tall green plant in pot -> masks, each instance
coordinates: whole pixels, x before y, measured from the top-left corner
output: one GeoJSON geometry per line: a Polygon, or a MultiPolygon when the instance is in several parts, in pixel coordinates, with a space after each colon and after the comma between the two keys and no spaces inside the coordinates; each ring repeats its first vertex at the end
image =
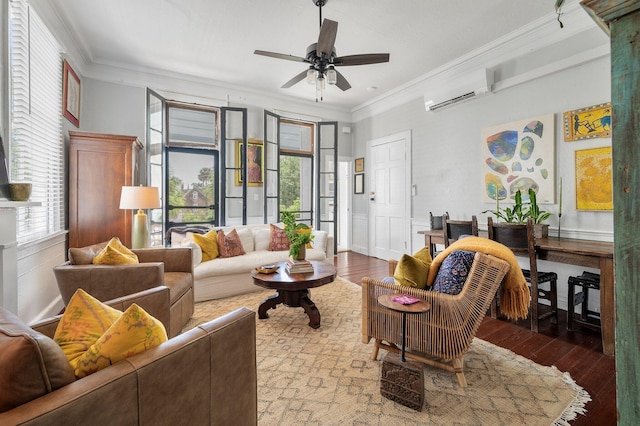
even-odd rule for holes
{"type": "Polygon", "coordinates": [[[542,223],[549,218],[551,213],[541,210],[538,205],[536,192],[531,188],[528,189],[529,202],[522,202],[522,195],[520,190],[516,191],[514,198],[514,203],[513,207],[500,207],[499,202],[497,201],[495,210],[486,210],[481,213],[491,213],[497,218],[507,223],[520,224],[525,224],[528,218],[533,219],[534,225],[534,233],[536,238],[546,238],[548,235],[548,224],[542,223]]]}
{"type": "Polygon", "coordinates": [[[286,211],[281,212],[281,219],[285,226],[285,231],[290,243],[289,255],[294,259],[301,260],[305,258],[306,254],[306,244],[313,242],[314,237],[309,226],[303,223],[296,223],[296,219],[294,213],[286,211]]]}
{"type": "Polygon", "coordinates": [[[535,191],[531,188],[529,188],[528,193],[529,196],[528,209],[526,213],[526,217],[532,219],[534,223],[534,233],[536,238],[544,238],[548,237],[548,231],[549,225],[542,223],[550,217],[551,213],[541,210],[540,209],[537,203],[537,196],[535,191]]]}
{"type": "Polygon", "coordinates": [[[521,224],[526,223],[527,213],[523,208],[521,191],[519,189],[515,194],[513,207],[500,207],[498,199],[496,202],[496,210],[486,210],[481,213],[492,213],[496,218],[508,223],[521,224]]]}

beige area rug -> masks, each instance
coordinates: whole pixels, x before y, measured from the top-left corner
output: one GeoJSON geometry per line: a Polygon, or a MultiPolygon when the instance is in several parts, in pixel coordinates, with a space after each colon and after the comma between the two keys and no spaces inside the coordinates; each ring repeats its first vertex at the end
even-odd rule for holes
{"type": "MultiPolygon", "coordinates": [[[[476,338],[465,358],[465,373],[469,386],[463,389],[458,384],[454,374],[425,365],[425,405],[421,413],[382,397],[380,393],[380,375],[381,361],[370,360],[373,344],[361,344],[361,287],[339,278],[333,283],[311,290],[311,298],[321,312],[321,327],[314,330],[308,326],[308,319],[302,308],[289,308],[282,305],[269,311],[269,319],[257,320],[258,419],[260,425],[445,425],[565,425],[578,414],[584,413],[584,405],[591,397],[568,376],[553,367],[544,367],[514,353],[476,338]]],[[[189,328],[242,306],[257,310],[260,303],[274,292],[264,291],[196,304],[195,315],[185,328],[189,328]]],[[[381,349],[379,359],[387,352],[381,349]]]]}

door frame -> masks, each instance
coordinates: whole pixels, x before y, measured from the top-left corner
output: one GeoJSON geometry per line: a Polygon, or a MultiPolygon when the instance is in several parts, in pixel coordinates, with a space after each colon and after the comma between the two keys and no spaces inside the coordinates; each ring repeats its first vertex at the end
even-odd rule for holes
{"type": "Polygon", "coordinates": [[[337,225],[336,239],[337,249],[351,250],[351,235],[353,215],[352,216],[353,182],[353,158],[348,156],[338,156],[338,172],[340,172],[340,164],[345,163],[347,168],[346,177],[344,180],[342,175],[338,175],[338,203],[339,209],[337,225]],[[338,240],[341,233],[345,238],[341,245],[338,244],[338,240]],[[343,218],[343,224],[340,220],[341,215],[344,208],[347,208],[343,218]],[[341,200],[346,200],[346,206],[342,206],[340,203],[341,200]],[[344,198],[342,193],[344,190],[344,198]]]}
{"type": "MultiPolygon", "coordinates": [[[[412,137],[411,130],[407,130],[367,141],[366,146],[366,158],[372,159],[372,147],[401,139],[405,141],[404,145],[405,151],[404,159],[405,179],[406,183],[405,194],[405,224],[404,229],[405,253],[409,253],[411,249],[411,226],[412,204],[412,174],[411,159],[412,137]]],[[[375,227],[370,226],[373,222],[371,204],[371,198],[369,193],[368,196],[370,201],[367,206],[367,212],[369,235],[367,243],[368,251],[369,255],[375,252],[372,245],[375,240],[375,227]]],[[[368,192],[375,191],[373,186],[375,181],[373,173],[366,174],[368,192]]]]}

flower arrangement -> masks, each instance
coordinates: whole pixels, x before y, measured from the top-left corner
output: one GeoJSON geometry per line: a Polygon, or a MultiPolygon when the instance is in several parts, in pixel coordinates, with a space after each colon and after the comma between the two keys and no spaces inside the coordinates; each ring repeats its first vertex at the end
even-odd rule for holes
{"type": "Polygon", "coordinates": [[[311,232],[311,228],[307,225],[303,223],[296,223],[295,215],[292,212],[284,211],[281,214],[281,219],[285,226],[284,230],[289,240],[290,244],[289,254],[294,259],[299,259],[301,251],[305,252],[306,243],[307,244],[314,240],[314,236],[311,232]]]}

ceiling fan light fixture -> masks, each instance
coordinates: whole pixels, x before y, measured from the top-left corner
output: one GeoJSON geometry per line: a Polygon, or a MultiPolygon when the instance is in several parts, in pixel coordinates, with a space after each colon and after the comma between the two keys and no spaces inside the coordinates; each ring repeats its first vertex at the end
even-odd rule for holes
{"type": "Polygon", "coordinates": [[[315,84],[317,79],[317,76],[318,72],[312,67],[310,67],[307,72],[307,80],[308,84],[315,84]]]}
{"type": "Polygon", "coordinates": [[[352,87],[342,74],[336,70],[334,66],[347,66],[375,64],[389,62],[389,54],[385,53],[348,55],[340,57],[336,54],[335,41],[339,22],[328,19],[322,19],[322,8],[329,0],[312,0],[313,4],[319,8],[319,24],[320,30],[317,41],[308,46],[304,57],[259,50],[255,50],[254,54],[308,64],[308,69],[294,76],[281,87],[286,89],[306,79],[309,85],[315,84],[316,90],[316,101],[322,100],[326,84],[333,85],[344,91],[348,90],[352,87]]]}
{"type": "Polygon", "coordinates": [[[328,84],[331,85],[335,85],[337,82],[337,73],[333,66],[330,66],[326,73],[326,79],[328,84]]]}

